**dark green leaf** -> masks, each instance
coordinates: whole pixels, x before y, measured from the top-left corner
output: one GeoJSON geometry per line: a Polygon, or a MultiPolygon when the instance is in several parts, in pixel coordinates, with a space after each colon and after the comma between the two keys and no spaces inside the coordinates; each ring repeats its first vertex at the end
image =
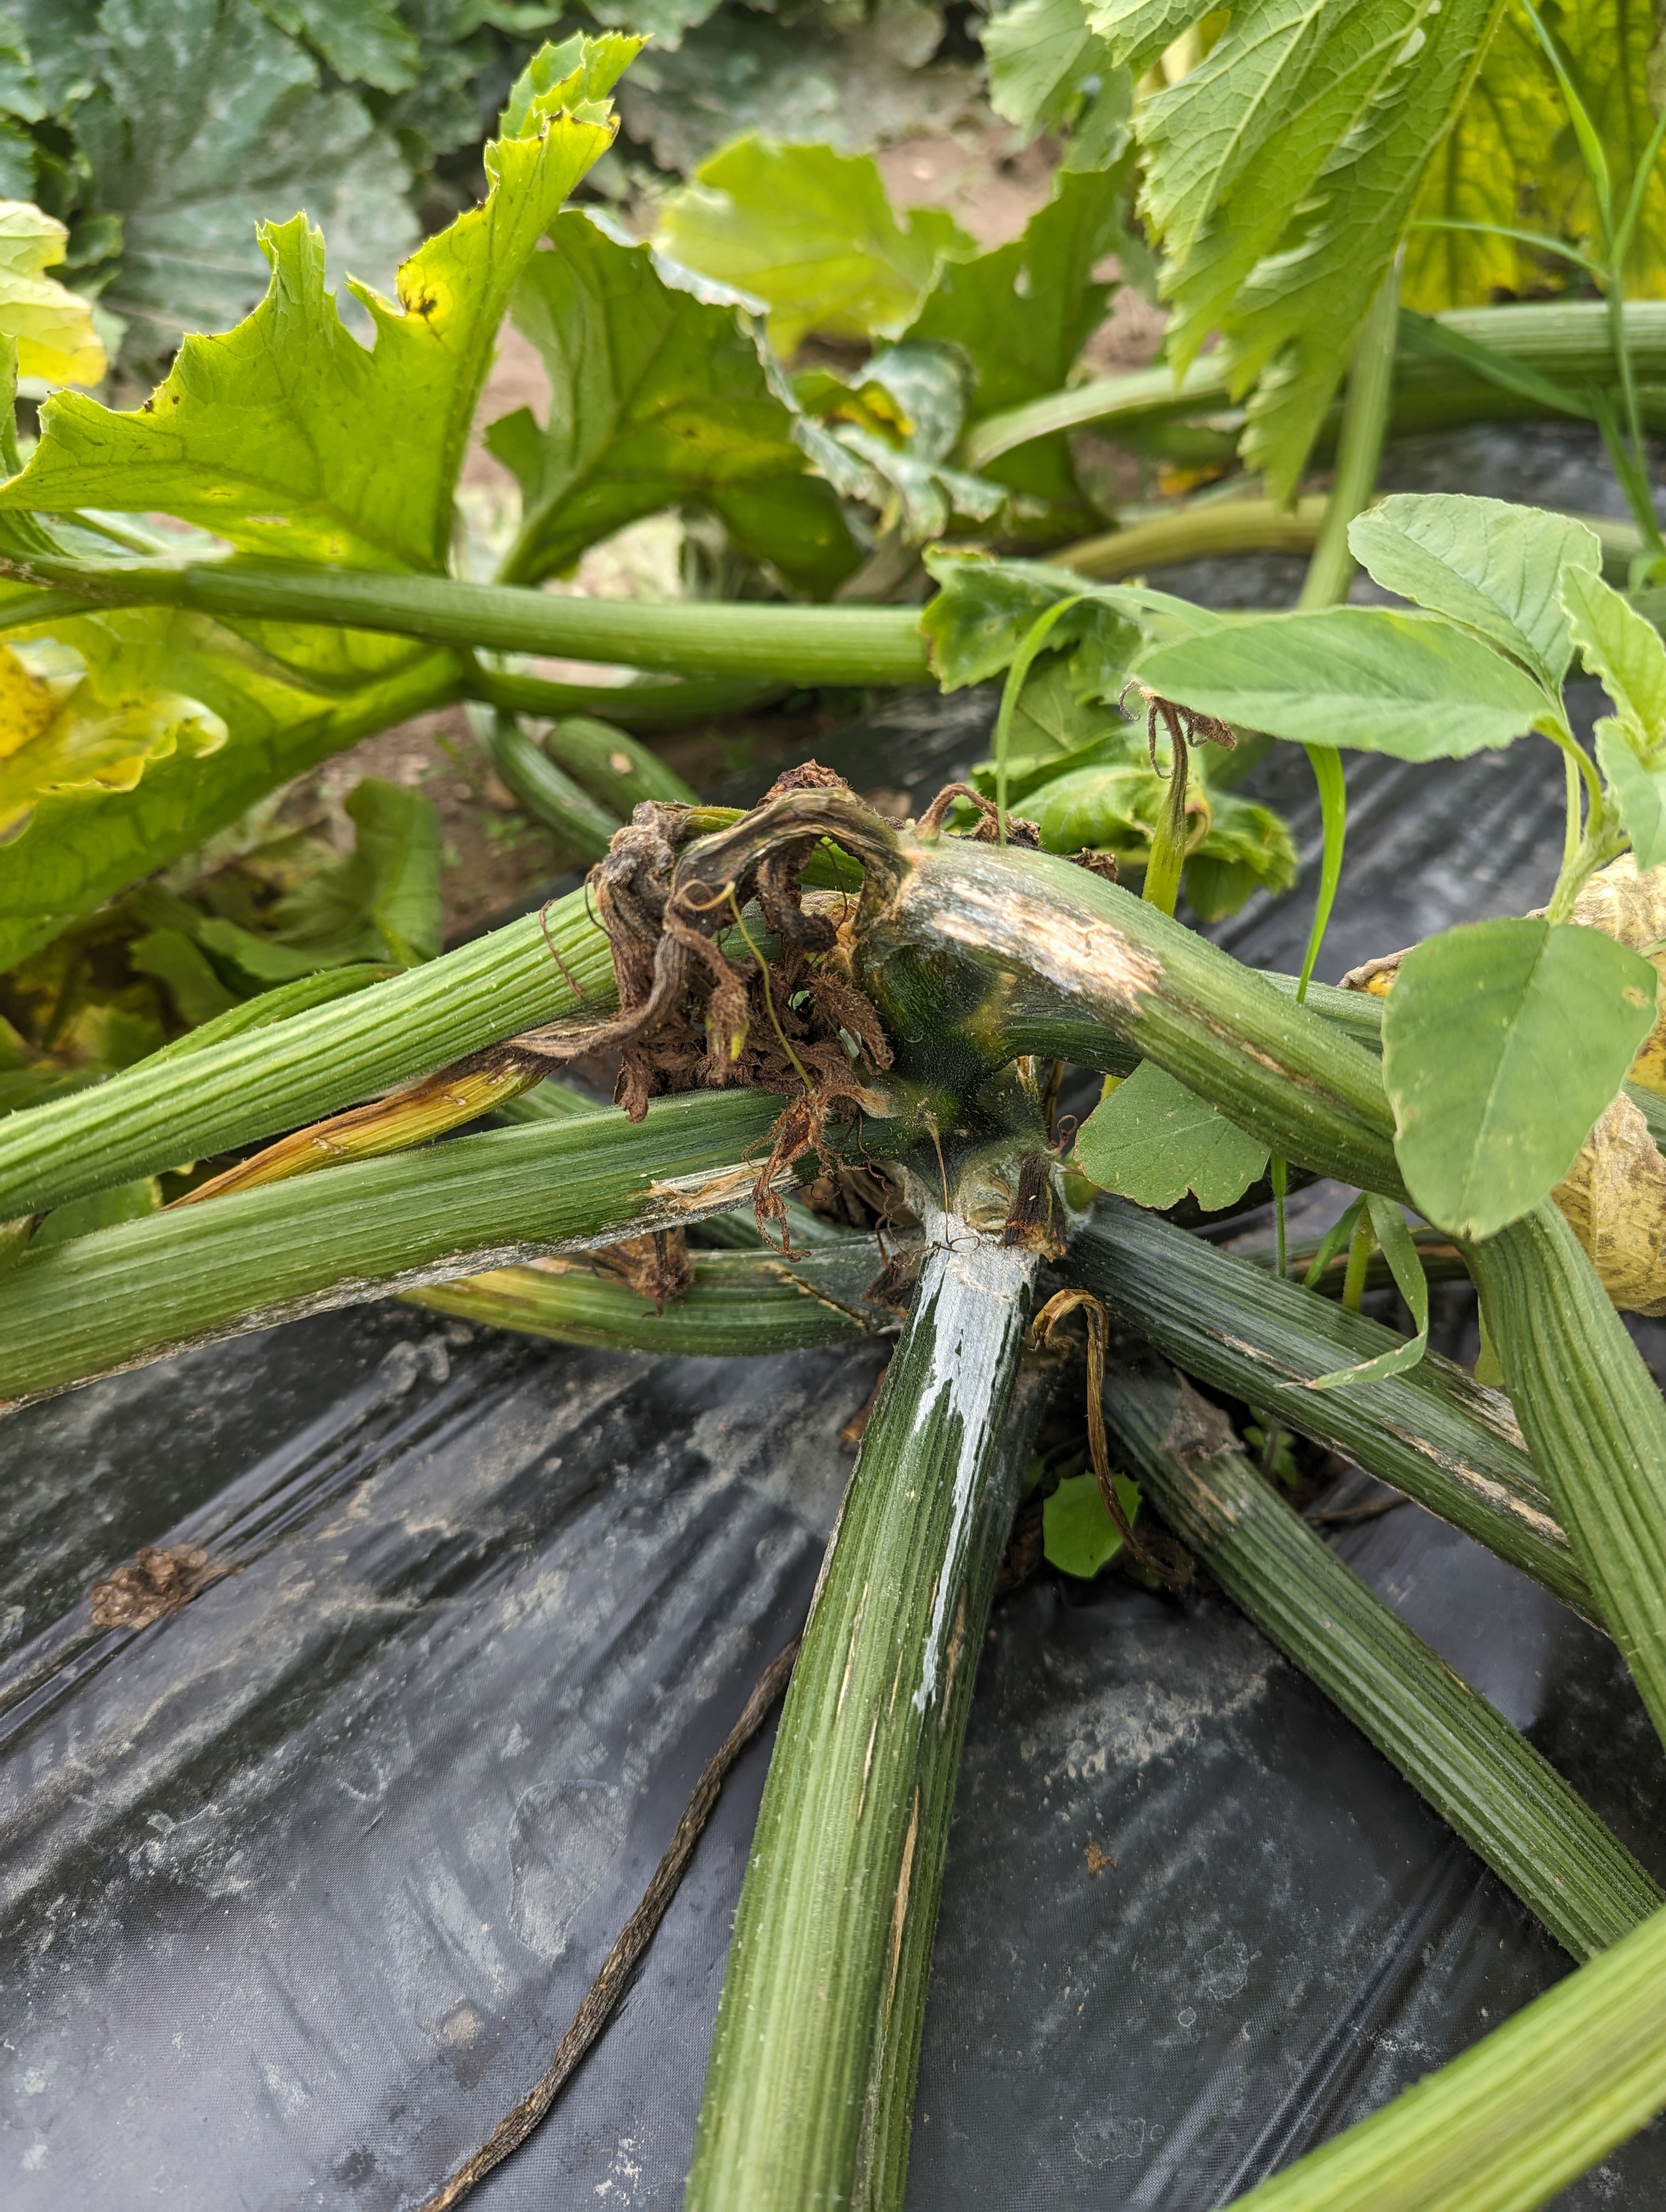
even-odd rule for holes
{"type": "Polygon", "coordinates": [[[1432,1222],[1454,1234],[1483,1239],[1530,1211],[1567,1173],[1596,1121],[1614,1097],[1655,1018],[1657,975],[1646,959],[1595,929],[1535,919],[1507,919],[1461,927],[1425,941],[1404,956],[1383,1018],[1384,1082],[1396,1116],[1396,1155],[1415,1205],[1432,1222]]]}
{"type": "Polygon", "coordinates": [[[377,779],[364,779],[346,799],[345,809],[357,832],[353,854],[307,881],[277,908],[278,936],[300,951],[314,952],[319,967],[386,957],[406,968],[436,957],[441,948],[441,841],[438,811],[425,795],[377,779]]]}
{"type": "Polygon", "coordinates": [[[532,583],[569,568],[585,547],[635,519],[690,500],[710,507],[748,557],[771,561],[795,586],[825,597],[856,565],[858,556],[830,487],[812,477],[795,434],[798,421],[737,301],[656,259],[652,249],[612,237],[587,213],[570,210],[550,225],[550,249],[533,254],[513,300],[514,319],[544,355],[553,396],[544,427],[526,409],[491,424],[486,443],[518,476],[524,503],[521,531],[503,571],[506,580],[532,583]]]}
{"type": "Polygon", "coordinates": [[[1265,1170],[1268,1150],[1221,1115],[1213,1106],[1149,1061],[1145,1061],[1104,1099],[1078,1132],[1073,1163],[1096,1184],[1150,1208],[1173,1206],[1189,1191],[1207,1211],[1235,1202],[1265,1170]]]}
{"type": "Polygon", "coordinates": [[[416,39],[399,21],[393,0],[255,0],[264,14],[291,35],[304,37],[345,82],[359,80],[390,93],[405,88],[416,81],[421,56],[416,39]]]}
{"type": "MultiPolygon", "coordinates": [[[[1049,1562],[1066,1573],[1080,1579],[1092,1579],[1122,1551],[1125,1540],[1106,1508],[1095,1474],[1090,1473],[1062,1480],[1043,1504],[1043,1552],[1049,1562]]],[[[1137,1486],[1124,1475],[1113,1476],[1119,1502],[1130,1525],[1134,1525],[1141,1498],[1137,1486]]]]}
{"type": "MultiPolygon", "coordinates": [[[[99,210],[126,217],[125,252],[103,302],[133,325],[129,348],[149,359],[170,350],[185,328],[223,329],[259,298],[264,273],[254,240],[259,222],[302,205],[327,228],[338,263],[384,280],[418,235],[405,196],[409,176],[398,149],[350,90],[322,90],[317,62],[247,0],[175,0],[162,12],[148,0],[107,0],[98,9],[63,0],[12,0],[11,13],[25,27],[52,107],[72,114],[76,154],[90,172],[91,196],[99,210]]],[[[332,18],[364,14],[364,0],[331,0],[316,12],[332,18]]]]}
{"type": "Polygon", "coordinates": [[[927,553],[925,566],[940,587],[921,617],[934,671],[945,691],[987,680],[1007,667],[1037,617],[1063,598],[1077,598],[1080,603],[1059,617],[1049,643],[1074,645],[1069,663],[1079,698],[1116,696],[1140,635],[1188,636],[1219,627],[1221,618],[1189,602],[1138,586],[1086,586],[1074,573],[1038,562],[989,559],[937,549],[927,553]]]}
{"type": "MultiPolygon", "coordinates": [[[[1114,169],[1059,174],[1052,199],[1031,219],[1021,238],[969,261],[946,261],[908,335],[952,343],[963,349],[974,371],[970,422],[1061,389],[1104,313],[1112,287],[1094,281],[1094,270],[1122,240],[1122,219],[1133,157],[1132,151],[1114,169]]],[[[988,475],[1033,501],[1055,536],[1102,526],[1102,520],[1078,482],[1067,437],[1060,433],[1016,449],[988,465],[988,475]]]]}
{"type": "Polygon", "coordinates": [[[97,1231],[146,1218],[159,1210],[162,1200],[155,1178],[144,1178],[93,1193],[50,1212],[36,1229],[28,1249],[37,1252],[97,1231]]]}
{"type": "Polygon", "coordinates": [[[1567,614],[1557,592],[1565,568],[1600,578],[1602,549],[1595,532],[1578,520],[1487,498],[1433,494],[1391,495],[1354,520],[1349,530],[1349,546],[1380,585],[1474,632],[1518,660],[1554,692],[1566,675],[1572,651],[1567,614]]]}
{"type": "Polygon", "coordinates": [[[677,261],[758,298],[769,309],[771,341],[786,355],[812,330],[830,337],[897,337],[909,325],[945,258],[970,252],[970,243],[945,213],[930,208],[893,213],[876,165],[866,156],[843,156],[825,145],[781,145],[752,134],[721,150],[696,170],[694,182],[667,202],[658,241],[677,261]]]}
{"type": "Polygon", "coordinates": [[[226,988],[199,948],[182,929],[164,927],[149,933],[127,947],[128,964],[137,972],[153,976],[164,984],[179,1018],[192,1028],[222,1016],[240,1003],[226,988]]]}
{"type": "Polygon", "coordinates": [[[1408,760],[1462,757],[1485,747],[1505,745],[1533,727],[1547,711],[1543,694],[1527,675],[1462,630],[1436,617],[1373,608],[1339,608],[1244,618],[1194,638],[1146,649],[1136,663],[1141,682],[1164,696],[1236,726],[1303,742],[1381,752],[1408,760]]]}

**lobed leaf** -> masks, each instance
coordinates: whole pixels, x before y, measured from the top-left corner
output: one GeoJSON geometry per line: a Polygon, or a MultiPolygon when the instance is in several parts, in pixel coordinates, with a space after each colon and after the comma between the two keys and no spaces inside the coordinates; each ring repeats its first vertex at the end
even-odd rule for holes
{"type": "Polygon", "coordinates": [[[1076,1139],[1072,1162],[1097,1186],[1151,1209],[1174,1206],[1190,1191],[1207,1211],[1230,1206],[1266,1170],[1268,1151],[1209,1103],[1152,1062],[1143,1060],[1134,1073],[1110,1092],[1082,1125],[1076,1139]]]}
{"type": "Polygon", "coordinates": [[[510,302],[514,321],[541,352],[550,375],[552,399],[544,427],[526,408],[492,423],[486,434],[488,447],[517,475],[524,502],[521,530],[503,569],[504,580],[532,583],[569,569],[585,547],[639,517],[692,500],[717,514],[742,553],[772,562],[796,586],[827,597],[859,559],[831,487],[812,476],[797,434],[799,418],[737,295],[691,277],[642,246],[613,236],[591,212],[572,210],[553,220],[548,249],[532,254],[510,302]]]}
{"type": "Polygon", "coordinates": [[[699,167],[690,185],[669,198],[655,241],[672,258],[702,274],[744,290],[767,307],[771,342],[787,355],[812,331],[833,337],[898,337],[909,324],[946,259],[970,254],[972,244],[942,210],[916,208],[900,218],[891,209],[877,167],[869,157],[842,155],[825,145],[782,145],[753,133],[718,151],[699,167]]]}
{"type": "Polygon", "coordinates": [[[1484,1239],[1531,1211],[1567,1174],[1596,1120],[1616,1094],[1655,1018],[1657,975],[1644,957],[1596,930],[1534,917],[1460,926],[1425,941],[1404,956],[1383,1018],[1383,1080],[1395,1115],[1395,1153],[1414,1204],[1436,1225],[1470,1239],[1484,1239]]]}
{"type": "MultiPolygon", "coordinates": [[[[968,424],[1063,388],[1090,337],[1101,323],[1114,287],[1095,281],[1095,270],[1123,240],[1123,213],[1134,155],[1131,146],[1112,167],[1057,173],[1052,198],[1031,219],[1020,238],[970,260],[945,260],[907,336],[954,344],[966,356],[974,377],[968,424]]],[[[1101,526],[1102,519],[1080,487],[1066,433],[1029,442],[988,465],[983,473],[1038,505],[1049,533],[1063,535],[1101,526]]]]}
{"type": "Polygon", "coordinates": [[[1305,743],[1375,751],[1408,760],[1464,757],[1481,748],[1505,745],[1535,726],[1547,711],[1543,694],[1528,676],[1463,631],[1438,617],[1375,608],[1339,607],[1242,619],[1195,637],[1147,648],[1136,661],[1140,681],[1166,697],[1238,726],[1305,743]]]}
{"type": "Polygon", "coordinates": [[[94,327],[88,301],[42,273],[65,258],[68,234],[64,225],[27,202],[0,200],[0,336],[14,342],[20,373],[56,383],[95,384],[105,375],[106,366],[104,346],[94,327]]]}
{"type": "Polygon", "coordinates": [[[445,567],[452,526],[452,493],[509,295],[568,192],[611,142],[613,126],[596,105],[636,50],[638,41],[611,37],[544,50],[543,88],[528,88],[539,61],[510,94],[517,127],[487,146],[488,198],[421,247],[400,269],[397,303],[352,283],[375,328],[369,351],[348,332],[324,283],[324,240],[302,216],[260,234],[273,276],[263,305],[226,336],[186,339],[165,382],[139,410],[116,413],[78,395],[60,395],[43,409],[41,441],[24,473],[0,490],[0,511],[100,509],[166,513],[210,530],[238,548],[289,559],[439,572],[445,567]]]}
{"type": "MultiPolygon", "coordinates": [[[[1602,549],[1595,532],[1578,520],[1493,499],[1444,494],[1391,495],[1352,522],[1348,544],[1377,583],[1481,636],[1534,672],[1552,693],[1559,691],[1572,653],[1567,609],[1558,591],[1566,571],[1600,580],[1602,549]]],[[[1659,652],[1658,635],[1644,623],[1659,652]]]]}

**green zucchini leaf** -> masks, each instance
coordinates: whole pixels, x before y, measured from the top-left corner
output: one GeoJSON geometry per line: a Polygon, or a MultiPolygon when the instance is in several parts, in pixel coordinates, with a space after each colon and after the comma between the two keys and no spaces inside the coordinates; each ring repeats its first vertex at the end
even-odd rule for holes
{"type": "Polygon", "coordinates": [[[908,544],[927,544],[942,535],[955,514],[987,521],[1000,511],[1006,495],[1000,485],[954,467],[950,459],[965,421],[971,370],[959,350],[944,344],[909,341],[874,353],[854,380],[823,368],[794,379],[794,391],[820,423],[805,433],[805,444],[824,473],[848,497],[863,499],[879,509],[881,532],[897,531],[908,544]]]}
{"type": "Polygon", "coordinates": [[[652,248],[613,236],[591,212],[572,210],[554,218],[548,249],[532,255],[510,304],[514,321],[544,356],[555,398],[542,428],[526,408],[490,424],[485,442],[519,478],[523,504],[522,526],[502,572],[504,580],[531,584],[569,569],[587,546],[641,516],[690,500],[715,512],[744,555],[772,562],[793,586],[825,597],[856,567],[859,556],[831,487],[813,477],[796,434],[800,421],[739,299],[661,261],[652,248]]]}
{"type": "Polygon", "coordinates": [[[416,82],[421,55],[416,38],[400,22],[393,0],[255,0],[263,13],[287,33],[303,38],[344,82],[358,80],[389,93],[406,89],[416,82]]]}
{"type": "Polygon", "coordinates": [[[972,243],[944,211],[923,207],[899,216],[892,210],[877,167],[870,157],[842,155],[826,145],[781,145],[752,133],[722,149],[700,166],[691,184],[667,199],[656,242],[677,262],[752,295],[768,309],[770,342],[787,355],[812,331],[830,337],[899,337],[912,319],[945,259],[970,255],[972,243]]]}
{"type": "MultiPolygon", "coordinates": [[[[968,425],[1064,387],[1089,337],[1101,323],[1114,287],[1094,280],[1096,269],[1124,240],[1123,220],[1134,155],[1131,144],[1113,167],[1056,174],[1053,198],[1030,220],[1021,238],[967,261],[946,260],[907,336],[954,344],[967,356],[974,375],[968,425]]],[[[983,473],[1021,496],[1018,526],[1057,538],[1103,527],[1104,518],[1080,486],[1067,437],[1063,432],[1030,442],[988,464],[983,473]]]]}
{"type": "Polygon", "coordinates": [[[1352,523],[1349,546],[1373,579],[1383,586],[1484,638],[1529,669],[1554,693],[1560,689],[1572,652],[1568,613],[1558,589],[1566,569],[1600,578],[1602,549],[1595,532],[1577,520],[1488,498],[1435,494],[1391,495],[1352,523]]]}
{"type": "MultiPolygon", "coordinates": [[[[1075,1578],[1092,1579],[1122,1551],[1125,1540],[1106,1508],[1095,1475],[1091,1472],[1062,1480],[1043,1504],[1043,1553],[1049,1563],[1075,1578]]],[[[1139,1487],[1127,1476],[1113,1475],[1117,1497],[1130,1526],[1134,1525],[1141,1503],[1139,1487]]]]}
{"type": "MultiPolygon", "coordinates": [[[[1242,453],[1278,498],[1290,495],[1370,306],[1396,250],[1431,160],[1468,93],[1500,0],[1385,0],[1365,11],[1346,0],[1248,0],[1195,68],[1141,105],[1135,123],[1148,158],[1143,207],[1165,251],[1161,289],[1176,309],[1169,336],[1169,357],[1183,368],[1216,329],[1225,337],[1234,398],[1250,394],[1242,453]]],[[[1088,13],[1118,59],[1140,70],[1207,11],[1193,0],[1101,0],[1088,13]]]]}
{"type": "Polygon", "coordinates": [[[921,616],[933,671],[945,692],[987,680],[1007,668],[1038,617],[1062,598],[1079,602],[1059,617],[1049,642],[1073,647],[1067,659],[1079,699],[1116,697],[1141,637],[1191,636],[1220,628],[1222,618],[1187,601],[1139,586],[1086,586],[1074,573],[1036,562],[994,559],[938,548],[927,550],[924,563],[939,588],[921,616]]]}
{"type": "Polygon", "coordinates": [[[1073,121],[1083,102],[1082,80],[1110,74],[1115,67],[1107,45],[1091,28],[1080,0],[1018,0],[987,19],[979,34],[988,67],[990,103],[997,114],[1026,131],[1057,129],[1073,121]]]}
{"type": "Polygon", "coordinates": [[[260,234],[273,276],[264,301],[245,322],[222,337],[186,338],[167,380],[139,410],[114,413],[79,395],[58,395],[43,408],[41,441],[23,474],[0,489],[0,510],[105,508],[167,514],[211,530],[242,550],[379,568],[444,570],[452,532],[453,487],[508,296],[568,192],[611,142],[614,129],[602,98],[635,52],[637,42],[612,36],[544,50],[510,94],[511,130],[486,148],[487,199],[425,243],[400,269],[397,304],[356,283],[351,288],[376,326],[370,351],[349,333],[325,284],[323,239],[301,215],[260,234]]]}
{"type": "Polygon", "coordinates": [[[259,300],[265,275],[255,238],[261,220],[304,205],[330,234],[334,261],[384,282],[420,235],[406,196],[410,177],[398,144],[351,90],[325,84],[314,56],[277,26],[280,15],[336,24],[383,78],[398,68],[392,46],[374,56],[365,37],[371,17],[392,12],[368,0],[278,0],[266,11],[246,0],[173,0],[161,15],[152,0],[10,0],[6,13],[27,38],[44,103],[54,120],[36,139],[40,190],[80,200],[76,256],[100,286],[100,303],[130,325],[124,351],[143,361],[167,356],[186,329],[224,330],[259,300]]]}
{"type": "Polygon", "coordinates": [[[1376,608],[1342,607],[1246,618],[1195,637],[1145,649],[1135,662],[1140,681],[1163,696],[1237,726],[1297,741],[1379,752],[1409,760],[1464,757],[1481,748],[1505,745],[1535,726],[1547,711],[1543,693],[1529,677],[1477,640],[1440,617],[1376,608]]]}
{"type": "Polygon", "coordinates": [[[1211,1104],[1148,1060],[1104,1098],[1077,1133],[1072,1164],[1099,1187],[1150,1208],[1175,1206],[1189,1191],[1207,1211],[1233,1204],[1267,1168],[1268,1148],[1237,1127],[1211,1104]]]}
{"type": "Polygon", "coordinates": [[[1514,918],[1462,926],[1426,940],[1405,955],[1387,1000],[1383,1021],[1383,1080],[1396,1117],[1396,1155],[1414,1202],[1431,1222],[1455,1235],[1483,1239],[1531,1210],[1566,1176],[1592,1127],[1616,1094],[1655,1018],[1657,975],[1645,958],[1593,928],[1514,918]]]}

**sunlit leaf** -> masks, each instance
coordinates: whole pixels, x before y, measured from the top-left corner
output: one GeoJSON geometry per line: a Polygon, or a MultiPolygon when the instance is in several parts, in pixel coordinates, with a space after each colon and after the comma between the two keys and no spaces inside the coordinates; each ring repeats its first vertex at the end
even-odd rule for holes
{"type": "Polygon", "coordinates": [[[292,559],[333,561],[379,568],[443,569],[451,537],[453,491],[508,298],[566,194],[611,140],[611,122],[583,119],[635,52],[635,41],[574,40],[558,52],[566,73],[545,91],[510,95],[523,130],[487,146],[488,198],[419,248],[401,270],[397,304],[355,285],[376,327],[374,349],[368,351],[342,325],[324,282],[323,240],[301,216],[262,233],[274,277],[264,303],[227,336],[187,338],[167,379],[140,410],[114,413],[79,395],[60,395],[43,410],[43,439],[23,476],[0,489],[0,509],[97,507],[169,514],[210,529],[238,547],[292,559]]]}
{"type": "Polygon", "coordinates": [[[166,611],[146,609],[84,618],[75,626],[78,648],[71,652],[50,641],[0,647],[0,842],[23,836],[41,802],[132,791],[153,763],[178,755],[192,759],[217,750],[227,740],[227,725],[210,707],[157,681],[173,618],[166,611]]]}
{"type": "Polygon", "coordinates": [[[87,301],[41,272],[64,260],[67,236],[65,227],[30,204],[0,199],[0,334],[15,343],[20,373],[55,383],[96,384],[106,373],[105,349],[94,327],[87,301]]]}
{"type": "Polygon", "coordinates": [[[1350,526],[1349,546],[1373,578],[1386,588],[1476,633],[1523,664],[1554,691],[1566,675],[1572,651],[1567,614],[1558,593],[1565,569],[1600,579],[1602,546],[1594,530],[1575,519],[1489,498],[1432,494],[1390,495],[1350,526]]]}
{"type": "Polygon", "coordinates": [[[1076,1139],[1072,1163],[1099,1187],[1151,1208],[1173,1206],[1189,1191],[1207,1211],[1233,1204],[1265,1170],[1268,1158],[1268,1146],[1245,1133],[1210,1103],[1149,1061],[1142,1061],[1134,1073],[1111,1091],[1081,1126],[1076,1139]]]}
{"type": "Polygon", "coordinates": [[[505,580],[532,583],[569,568],[585,547],[639,517],[691,500],[712,509],[747,556],[771,562],[794,585],[825,596],[855,567],[858,556],[830,486],[812,477],[795,434],[798,418],[733,296],[657,260],[651,248],[611,237],[587,213],[573,210],[554,219],[549,250],[533,253],[513,298],[514,318],[544,357],[553,396],[545,425],[525,408],[491,424],[486,443],[519,477],[524,506],[520,533],[504,569],[505,580]]]}
{"type": "Polygon", "coordinates": [[[696,169],[693,183],[667,200],[657,242],[677,261],[754,296],[768,308],[772,343],[789,355],[808,332],[855,338],[899,336],[912,319],[946,258],[970,253],[971,244],[947,214],[931,208],[894,213],[876,165],[867,156],[846,156],[824,145],[782,145],[752,134],[719,151],[696,169]]]}
{"type": "MultiPolygon", "coordinates": [[[[1281,497],[1292,491],[1325,410],[1411,214],[1426,167],[1468,88],[1500,0],[1387,0],[1365,9],[1347,0],[1248,0],[1195,68],[1141,105],[1135,123],[1148,156],[1144,207],[1164,247],[1162,291],[1175,305],[1168,357],[1183,368],[1216,329],[1224,335],[1234,397],[1250,396],[1242,452],[1281,497]]],[[[1202,0],[1098,0],[1088,15],[1119,59],[1140,69],[1208,12],[1202,0]]]]}
{"type": "Polygon", "coordinates": [[[1532,1209],[1567,1173],[1595,1122],[1615,1095],[1655,1018],[1657,975],[1643,957],[1595,929],[1536,919],[1507,919],[1459,927],[1426,940],[1405,955],[1384,1007],[1384,1083],[1396,1116],[1396,1154],[1414,1203],[1432,1222],[1454,1234],[1483,1239],[1532,1209]]]}
{"type": "Polygon", "coordinates": [[[1480,749],[1504,745],[1531,729],[1547,710],[1543,694],[1527,675],[1465,632],[1437,617],[1376,608],[1346,607],[1246,618],[1200,636],[1146,649],[1138,658],[1140,680],[1164,696],[1238,727],[1304,742],[1380,752],[1410,760],[1464,757],[1480,749]]]}

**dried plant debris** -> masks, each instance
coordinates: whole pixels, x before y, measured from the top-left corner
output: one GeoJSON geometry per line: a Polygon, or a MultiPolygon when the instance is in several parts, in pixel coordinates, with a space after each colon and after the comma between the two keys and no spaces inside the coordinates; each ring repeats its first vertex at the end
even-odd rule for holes
{"type": "Polygon", "coordinates": [[[683,1297],[696,1279],[684,1231],[656,1231],[600,1249],[589,1256],[594,1273],[617,1279],[652,1306],[657,1317],[667,1304],[683,1297]]]}
{"type": "Polygon", "coordinates": [[[133,1563],[119,1566],[90,1589],[91,1624],[94,1628],[143,1628],[181,1608],[216,1580],[242,1571],[232,1564],[212,1562],[205,1547],[182,1543],[167,1548],[141,1547],[133,1563]]]}
{"type": "MultiPolygon", "coordinates": [[[[788,1099],[757,1187],[761,1220],[781,1217],[773,1187],[810,1150],[819,1152],[824,1170],[833,1168],[822,1140],[829,1120],[854,1121],[871,1103],[866,1081],[891,1065],[891,1054],[877,1011],[854,980],[849,965],[855,902],[839,893],[805,896],[799,878],[820,840],[815,830],[740,862],[733,878],[719,881],[678,871],[695,809],[654,801],[639,806],[588,878],[598,920],[610,940],[619,995],[619,1014],[602,1023],[557,1022],[515,1040],[518,1048],[559,1063],[601,1049],[618,1049],[622,1064],[614,1098],[635,1121],[655,1096],[744,1084],[771,1091],[788,1099]]],[[[766,802],[810,790],[846,791],[842,779],[812,763],[788,772],[766,795],[766,802]]]]}

